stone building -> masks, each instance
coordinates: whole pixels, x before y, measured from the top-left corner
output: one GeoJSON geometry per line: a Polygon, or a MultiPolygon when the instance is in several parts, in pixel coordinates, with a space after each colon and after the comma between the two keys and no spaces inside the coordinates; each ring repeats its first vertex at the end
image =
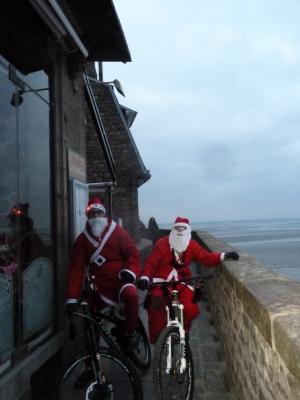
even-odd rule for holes
{"type": "Polygon", "coordinates": [[[131,58],[118,16],[111,0],[38,0],[12,1],[1,2],[0,10],[0,298],[0,399],[42,399],[44,385],[37,386],[48,375],[47,368],[60,360],[65,342],[64,298],[66,270],[71,242],[85,224],[85,207],[90,191],[107,189],[110,211],[120,217],[134,235],[138,218],[137,189],[149,177],[121,114],[122,107],[117,102],[111,87],[96,84],[87,77],[86,70],[94,62],[116,61],[129,62],[131,58]],[[89,140],[92,136],[98,150],[89,162],[89,140]],[[96,85],[97,96],[106,104],[99,112],[92,88],[96,85]],[[107,127],[107,134],[101,127],[101,117],[107,127]],[[107,179],[113,183],[114,191],[110,192],[107,179]],[[92,119],[97,133],[93,132],[92,119]],[[118,145],[125,149],[119,152],[118,145]],[[87,120],[90,128],[87,134],[87,120]]]}
{"type": "Polygon", "coordinates": [[[140,240],[139,231],[138,198],[138,188],[150,178],[149,172],[145,167],[129,129],[137,112],[120,105],[114,92],[113,86],[104,84],[94,79],[91,83],[101,117],[108,142],[111,151],[114,164],[115,174],[113,174],[107,166],[103,150],[100,144],[91,113],[87,110],[88,131],[87,138],[87,178],[92,190],[101,197],[111,210],[113,216],[116,220],[121,219],[123,226],[129,231],[136,241],[140,240]],[[118,185],[113,185],[115,181],[118,185]]]}

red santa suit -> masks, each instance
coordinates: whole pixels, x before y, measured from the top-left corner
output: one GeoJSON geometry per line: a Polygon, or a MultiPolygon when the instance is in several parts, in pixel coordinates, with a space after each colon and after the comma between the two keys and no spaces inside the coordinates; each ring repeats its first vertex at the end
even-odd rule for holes
{"type": "MultiPolygon", "coordinates": [[[[142,279],[147,278],[154,283],[173,280],[188,279],[191,277],[191,271],[189,266],[192,261],[199,261],[206,267],[219,265],[222,258],[222,253],[210,253],[202,247],[194,240],[190,240],[186,250],[180,254],[176,253],[171,247],[169,241],[169,236],[166,236],[157,241],[151,253],[145,262],[142,279]]],[[[167,301],[164,297],[159,285],[150,290],[150,296],[148,310],[149,334],[151,343],[155,343],[160,333],[166,325],[166,313],[165,308],[167,301]]],[[[200,313],[198,304],[192,302],[193,294],[193,290],[190,286],[183,284],[179,284],[177,288],[179,292],[179,296],[180,300],[184,306],[184,320],[186,333],[190,330],[192,320],[200,313]]]]}
{"type": "MultiPolygon", "coordinates": [[[[75,303],[79,300],[87,267],[89,266],[91,275],[95,276],[95,285],[98,296],[93,297],[93,303],[94,307],[101,308],[105,305],[109,304],[114,306],[121,302],[125,302],[125,318],[130,315],[131,321],[126,322],[133,325],[137,318],[138,306],[138,302],[133,299],[134,295],[137,299],[135,283],[123,283],[120,279],[120,271],[125,270],[131,274],[136,281],[140,274],[140,268],[139,253],[134,243],[129,234],[112,220],[108,220],[107,225],[99,238],[97,238],[92,234],[87,221],[86,228],[78,237],[74,243],[71,255],[68,272],[67,297],[66,304],[71,303],[75,303]],[[131,306],[135,310],[130,310],[131,306]]],[[[134,326],[131,326],[129,330],[133,330],[134,326]]]]}

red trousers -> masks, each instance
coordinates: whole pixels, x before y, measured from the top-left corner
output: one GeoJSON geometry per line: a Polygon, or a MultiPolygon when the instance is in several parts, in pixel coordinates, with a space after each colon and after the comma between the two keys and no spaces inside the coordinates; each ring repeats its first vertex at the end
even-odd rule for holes
{"type": "MultiPolygon", "coordinates": [[[[166,297],[159,286],[158,286],[151,290],[150,295],[150,299],[147,311],[148,311],[148,317],[149,335],[150,341],[153,345],[156,342],[160,333],[165,327],[167,322],[166,319],[166,305],[168,305],[169,295],[166,297]]],[[[199,315],[200,311],[198,304],[192,302],[193,294],[193,290],[186,285],[180,284],[176,286],[179,293],[179,297],[180,301],[184,306],[184,328],[186,332],[189,332],[193,319],[199,315]]]]}
{"type": "MultiPolygon", "coordinates": [[[[124,304],[125,322],[125,326],[124,333],[129,336],[132,335],[136,327],[138,316],[139,308],[139,304],[136,287],[133,285],[128,285],[124,284],[121,285],[120,302],[124,304]]],[[[100,310],[108,306],[108,303],[102,300],[99,293],[94,292],[90,300],[92,307],[95,311],[100,310]]]]}

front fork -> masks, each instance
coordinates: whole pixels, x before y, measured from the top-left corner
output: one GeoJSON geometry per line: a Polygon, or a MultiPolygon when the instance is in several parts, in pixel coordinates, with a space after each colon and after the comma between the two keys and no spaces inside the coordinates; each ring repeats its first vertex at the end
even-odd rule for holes
{"type": "MultiPolygon", "coordinates": [[[[179,372],[184,373],[186,366],[186,350],[185,331],[183,325],[183,311],[184,307],[182,304],[176,305],[176,306],[179,311],[179,319],[176,315],[174,319],[170,319],[170,311],[168,306],[166,306],[167,316],[167,326],[174,326],[179,329],[180,341],[180,361],[179,372]]],[[[167,352],[167,360],[166,373],[169,374],[172,368],[173,362],[172,364],[172,359],[174,355],[173,353],[172,338],[169,336],[167,344],[168,351],[167,352]]]]}
{"type": "Polygon", "coordinates": [[[102,388],[103,394],[107,394],[113,392],[112,386],[107,380],[103,372],[103,368],[102,363],[101,356],[98,350],[98,342],[97,338],[98,338],[96,333],[95,328],[91,321],[86,321],[86,326],[85,326],[88,348],[88,350],[92,357],[92,367],[95,378],[96,376],[96,381],[90,388],[90,390],[93,390],[93,387],[97,382],[100,388],[102,388]]]}

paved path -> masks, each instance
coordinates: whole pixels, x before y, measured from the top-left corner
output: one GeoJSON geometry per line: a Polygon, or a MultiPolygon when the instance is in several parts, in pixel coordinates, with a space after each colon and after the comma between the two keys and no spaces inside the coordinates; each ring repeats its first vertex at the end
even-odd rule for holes
{"type": "MultiPolygon", "coordinates": [[[[190,345],[193,350],[193,354],[195,373],[195,387],[193,400],[234,400],[234,398],[228,391],[226,387],[224,377],[225,365],[219,342],[218,342],[215,329],[211,323],[211,315],[207,310],[207,304],[200,302],[201,315],[193,322],[193,326],[190,335],[190,345]]],[[[144,400],[155,400],[152,394],[152,366],[147,373],[140,373],[144,392],[144,400]]],[[[146,312],[142,309],[141,314],[142,319],[146,324],[146,312]]],[[[152,345],[152,356],[154,350],[152,345]]]]}
{"type": "MultiPolygon", "coordinates": [[[[193,321],[190,336],[190,344],[193,354],[195,378],[195,383],[193,400],[237,400],[228,390],[225,383],[225,372],[226,368],[223,355],[216,331],[213,325],[211,314],[208,310],[208,304],[203,301],[200,304],[201,314],[193,321]]],[[[150,368],[146,375],[141,375],[144,393],[144,400],[155,400],[152,394],[152,368],[150,368]]],[[[202,269],[196,263],[192,263],[191,268],[193,277],[200,274],[202,269]]],[[[147,312],[141,307],[140,316],[147,327],[147,312]]],[[[154,350],[152,347],[152,357],[154,350]]]]}

